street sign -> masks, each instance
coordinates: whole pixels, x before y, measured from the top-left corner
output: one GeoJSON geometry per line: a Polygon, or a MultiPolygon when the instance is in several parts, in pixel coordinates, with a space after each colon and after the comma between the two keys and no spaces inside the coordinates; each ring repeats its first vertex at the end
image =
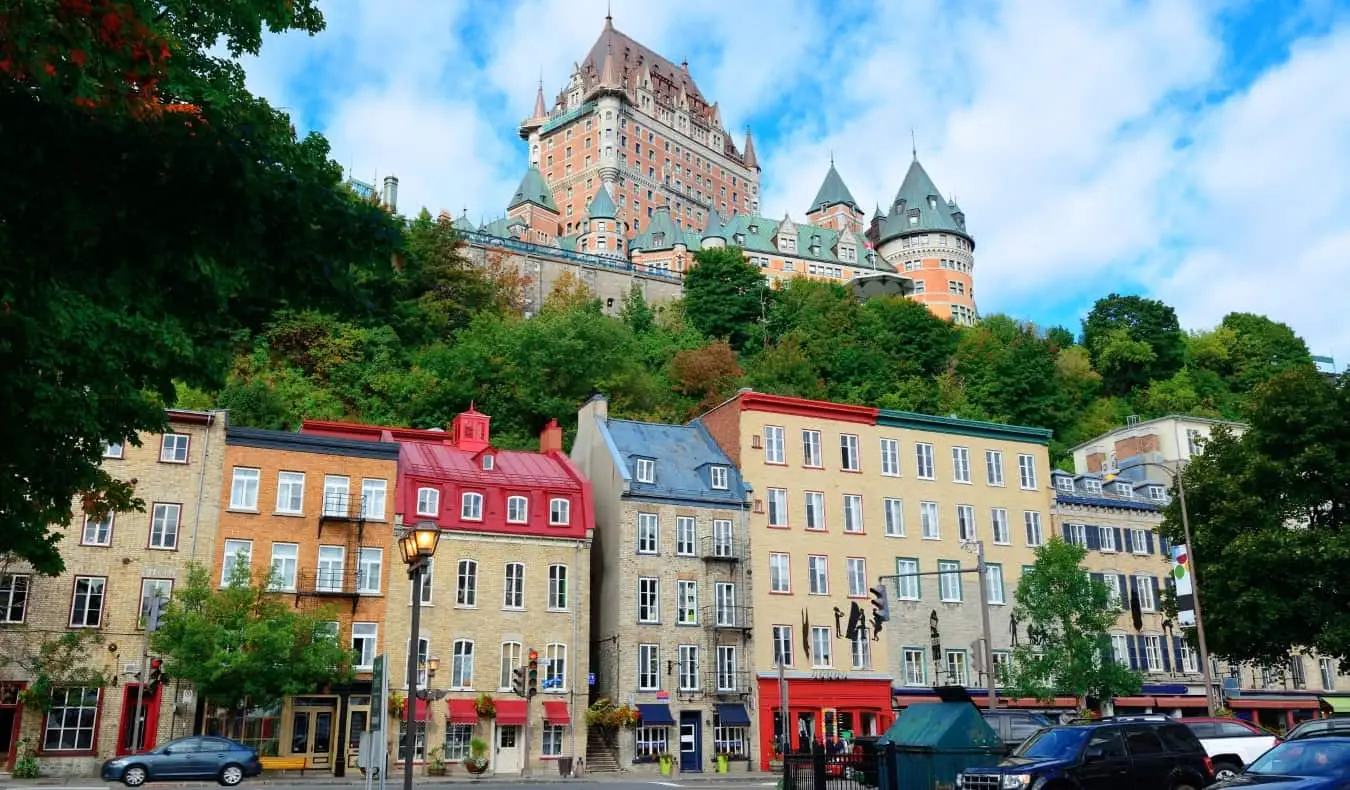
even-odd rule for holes
{"type": "Polygon", "coordinates": [[[596,686],[596,676],[594,672],[590,672],[588,675],[588,686],[596,686]]]}
{"type": "Polygon", "coordinates": [[[383,655],[379,655],[374,659],[371,684],[372,692],[371,708],[372,714],[368,720],[370,728],[374,730],[383,730],[383,719],[378,712],[387,708],[384,696],[385,690],[383,678],[385,672],[384,663],[385,659],[383,655]]]}

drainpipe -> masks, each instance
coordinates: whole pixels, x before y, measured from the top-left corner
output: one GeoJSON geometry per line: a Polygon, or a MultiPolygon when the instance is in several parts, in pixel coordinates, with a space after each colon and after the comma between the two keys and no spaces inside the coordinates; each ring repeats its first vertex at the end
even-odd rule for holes
{"type": "MultiPolygon", "coordinates": [[[[573,759],[573,770],[576,771],[577,749],[577,720],[584,722],[584,710],[578,710],[576,706],[578,696],[577,663],[575,656],[570,660],[572,678],[570,684],[572,702],[570,715],[575,717],[571,729],[571,745],[570,749],[573,759]]],[[[578,592],[574,596],[575,604],[573,608],[572,638],[570,643],[579,654],[578,633],[579,626],[578,621],[582,608],[581,603],[580,584],[571,585],[578,592]]],[[[574,543],[574,566],[577,570],[580,579],[579,566],[580,553],[585,541],[579,540],[574,543]]],[[[588,643],[588,665],[587,670],[589,673],[590,648],[588,643]]]]}
{"type": "MultiPolygon", "coordinates": [[[[207,428],[203,445],[201,472],[199,476],[199,484],[194,507],[193,533],[188,560],[190,564],[195,560],[201,517],[201,511],[204,493],[204,486],[207,475],[211,436],[217,412],[213,411],[208,413],[207,428]]],[[[177,700],[181,697],[184,685],[182,681],[174,678],[174,700],[170,720],[170,737],[177,730],[179,716],[177,700]]]]}

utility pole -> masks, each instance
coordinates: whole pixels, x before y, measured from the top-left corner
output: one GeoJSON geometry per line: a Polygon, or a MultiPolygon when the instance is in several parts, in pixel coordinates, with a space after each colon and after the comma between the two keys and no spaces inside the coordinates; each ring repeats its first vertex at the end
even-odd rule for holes
{"type": "Polygon", "coordinates": [[[788,752],[791,737],[789,727],[789,693],[784,664],[781,657],[777,663],[780,713],[781,724],[778,739],[777,749],[785,754],[788,752]]]}
{"type": "Polygon", "coordinates": [[[150,636],[159,628],[164,602],[156,593],[148,602],[149,608],[145,615],[145,635],[139,682],[137,689],[131,746],[132,753],[142,751],[146,734],[144,729],[147,722],[144,709],[146,687],[150,681],[150,669],[149,646],[150,636]]]}
{"type": "Polygon", "coordinates": [[[975,543],[977,562],[977,567],[984,648],[983,661],[985,665],[987,683],[988,707],[991,711],[997,708],[997,681],[993,659],[991,620],[989,610],[987,569],[984,551],[984,542],[978,539],[975,543]]]}

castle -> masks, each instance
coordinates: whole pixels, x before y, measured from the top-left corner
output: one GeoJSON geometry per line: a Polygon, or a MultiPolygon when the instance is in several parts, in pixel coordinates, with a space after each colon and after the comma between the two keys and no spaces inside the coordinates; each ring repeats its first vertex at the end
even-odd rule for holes
{"type": "Polygon", "coordinates": [[[502,218],[476,226],[464,215],[455,220],[473,258],[481,262],[493,254],[519,267],[534,283],[526,297],[527,310],[535,309],[565,270],[578,275],[601,297],[607,309],[617,309],[628,289],[638,285],[652,302],[677,297],[697,250],[714,247],[739,246],[770,282],[804,276],[849,284],[861,297],[897,293],[925,304],[936,314],[964,325],[977,320],[973,285],[974,241],[959,205],[943,196],[915,156],[888,208],[878,206],[870,221],[832,162],[802,222],[760,214],[760,166],[749,129],[739,148],[722,121],[720,108],[700,91],[685,61],[678,66],[619,31],[607,14],[602,33],[549,106],[540,82],[531,116],[517,130],[529,149],[529,165],[502,218]]]}

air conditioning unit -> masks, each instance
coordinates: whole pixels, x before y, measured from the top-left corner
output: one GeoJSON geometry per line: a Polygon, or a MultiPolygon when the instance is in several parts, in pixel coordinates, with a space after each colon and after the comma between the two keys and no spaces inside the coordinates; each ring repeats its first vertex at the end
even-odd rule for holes
{"type": "Polygon", "coordinates": [[[762,449],[762,444],[760,435],[751,435],[751,445],[752,449],[762,449]]]}

